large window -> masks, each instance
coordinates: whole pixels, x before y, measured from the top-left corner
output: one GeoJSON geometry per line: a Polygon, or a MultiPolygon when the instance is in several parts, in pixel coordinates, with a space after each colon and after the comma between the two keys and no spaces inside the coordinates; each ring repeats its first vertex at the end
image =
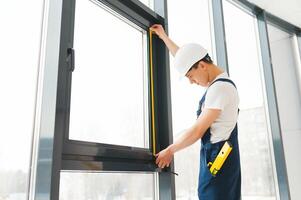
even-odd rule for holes
{"type": "Polygon", "coordinates": [[[26,200],[28,196],[31,149],[32,139],[34,127],[35,107],[39,60],[43,10],[43,1],[0,1],[0,22],[1,26],[0,39],[0,52],[1,56],[0,63],[0,89],[1,93],[0,104],[0,133],[1,137],[0,142],[0,200],[26,200]]]}
{"type": "Polygon", "coordinates": [[[78,0],[76,3],[75,18],[74,39],[75,59],[76,67],[72,77],[72,87],[70,119],[69,138],[74,140],[130,146],[145,148],[149,148],[148,102],[147,61],[146,53],[147,51],[147,42],[146,33],[147,32],[98,3],[86,0],[78,0]]]}
{"type": "Polygon", "coordinates": [[[295,35],[287,32],[271,24],[268,24],[268,32],[273,68],[273,73],[275,81],[275,86],[278,105],[282,139],[283,141],[286,165],[290,190],[291,199],[298,199],[301,195],[300,186],[299,188],[301,176],[299,172],[300,169],[301,157],[297,156],[297,152],[300,152],[301,138],[301,97],[300,92],[301,86],[300,81],[300,77],[298,73],[298,67],[300,67],[300,58],[297,53],[298,49],[295,35]]]}
{"type": "Polygon", "coordinates": [[[232,4],[227,1],[223,1],[223,5],[226,37],[229,69],[230,76],[236,83],[240,98],[240,102],[239,106],[240,110],[238,122],[239,138],[241,159],[242,175],[242,199],[255,199],[267,200],[276,199],[275,181],[273,162],[273,154],[271,153],[269,125],[267,115],[266,97],[262,70],[262,66],[260,58],[260,49],[258,43],[256,24],[255,17],[232,4]]]}
{"type": "MultiPolygon", "coordinates": [[[[210,26],[209,9],[208,0],[200,0],[178,1],[169,0],[168,4],[169,36],[180,46],[192,42],[198,43],[208,49],[212,57],[210,26]],[[179,10],[181,10],[181,14],[179,16],[179,10]]],[[[170,66],[171,86],[172,118],[174,141],[182,134],[182,130],[190,127],[196,121],[196,112],[199,100],[200,100],[205,90],[205,88],[190,84],[188,79],[179,82],[179,74],[174,68],[172,55],[170,53],[170,66]]],[[[176,199],[198,199],[197,194],[199,167],[199,157],[200,143],[199,141],[190,147],[179,152],[175,156],[175,171],[180,175],[175,177],[176,191],[176,199]]]]}

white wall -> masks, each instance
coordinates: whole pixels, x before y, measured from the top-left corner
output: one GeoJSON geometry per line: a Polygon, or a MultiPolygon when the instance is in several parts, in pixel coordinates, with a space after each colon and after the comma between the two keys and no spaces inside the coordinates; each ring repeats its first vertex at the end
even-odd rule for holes
{"type": "Polygon", "coordinates": [[[257,5],[265,10],[270,13],[295,25],[300,27],[301,25],[301,1],[297,0],[248,0],[248,1],[257,5]]]}
{"type": "Polygon", "coordinates": [[[298,67],[295,56],[295,45],[293,36],[270,25],[268,26],[272,59],[276,89],[277,101],[278,101],[279,111],[285,155],[291,198],[293,200],[297,200],[301,199],[301,192],[300,188],[301,180],[301,175],[300,171],[301,163],[300,149],[301,143],[301,101],[299,80],[297,67],[298,67]]]}

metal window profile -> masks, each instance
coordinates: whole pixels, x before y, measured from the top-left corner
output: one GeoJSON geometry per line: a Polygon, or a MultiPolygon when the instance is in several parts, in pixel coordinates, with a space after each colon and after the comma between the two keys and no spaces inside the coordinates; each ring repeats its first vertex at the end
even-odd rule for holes
{"type": "MultiPolygon", "coordinates": [[[[157,138],[159,142],[158,147],[158,151],[162,150],[168,146],[173,143],[172,118],[171,95],[170,68],[169,57],[169,53],[163,42],[160,40],[154,45],[157,45],[155,53],[155,64],[157,72],[156,72],[158,79],[157,79],[155,88],[157,88],[157,110],[157,123],[158,127],[157,132],[157,138]]],[[[166,200],[172,200],[176,199],[175,188],[175,179],[174,175],[167,172],[174,171],[174,162],[172,161],[169,168],[163,171],[163,173],[159,173],[159,199],[166,200]]],[[[154,8],[157,13],[164,17],[164,29],[168,35],[168,19],[167,4],[167,0],[154,0],[154,8]]]]}
{"type": "MultiPolygon", "coordinates": [[[[75,1],[65,0],[69,6],[65,7],[66,11],[63,16],[61,48],[62,62],[60,67],[58,87],[57,116],[57,135],[64,135],[62,150],[63,154],[62,159],[69,162],[81,160],[83,162],[110,162],[108,161],[125,163],[125,164],[124,171],[131,170],[131,165],[126,165],[126,163],[136,162],[137,163],[144,164],[148,167],[148,171],[154,171],[154,166],[150,165],[153,161],[153,157],[151,151],[148,149],[116,145],[79,141],[69,140],[68,131],[70,107],[71,85],[71,80],[72,72],[65,67],[65,57],[64,53],[68,48],[72,48],[73,42],[74,19],[75,15],[75,1]],[[64,23],[69,24],[69,26],[63,26],[64,23]]],[[[141,16],[143,5],[134,1],[99,1],[99,3],[103,4],[132,22],[147,32],[149,26],[154,23],[164,23],[162,18],[156,14],[148,12],[141,16]]],[[[116,170],[110,165],[99,165],[99,170],[116,170]]],[[[71,170],[73,165],[63,165],[67,162],[63,162],[62,169],[71,170]]],[[[88,166],[82,170],[89,170],[88,166]]],[[[137,166],[132,168],[137,171],[137,166]]],[[[146,167],[140,169],[145,171],[146,167]]],[[[158,38],[154,43],[159,42],[158,38]]],[[[161,61],[156,63],[159,65],[161,61]]],[[[157,79],[155,75],[153,79],[157,79]]],[[[76,73],[76,70],[72,73],[76,73]]],[[[155,95],[157,95],[155,90],[155,95]]]]}
{"type": "Polygon", "coordinates": [[[215,42],[214,41],[216,53],[216,61],[219,66],[229,73],[228,61],[227,50],[226,40],[224,22],[223,9],[222,0],[212,0],[211,3],[211,9],[213,20],[212,20],[214,28],[213,27],[214,32],[214,36],[215,42]]]}
{"type": "Polygon", "coordinates": [[[277,17],[274,15],[270,13],[266,12],[266,20],[270,23],[274,25],[280,29],[286,32],[294,33],[295,34],[301,31],[301,28],[298,27],[278,17],[277,17]]]}
{"type": "MultiPolygon", "coordinates": [[[[149,152],[142,148],[121,146],[116,145],[104,144],[100,144],[89,142],[69,140],[68,132],[69,132],[68,128],[69,120],[70,104],[70,100],[71,92],[70,94],[71,82],[71,75],[70,70],[65,70],[66,68],[62,66],[62,70],[59,75],[66,76],[61,78],[66,81],[66,83],[62,82],[62,84],[67,84],[64,88],[66,92],[61,94],[69,94],[66,96],[61,97],[66,99],[65,105],[61,105],[66,107],[65,120],[63,125],[65,129],[65,131],[61,133],[64,134],[64,143],[63,147],[64,159],[68,159],[75,158],[74,155],[82,155],[78,158],[88,161],[93,159],[85,158],[90,156],[99,157],[109,157],[113,159],[119,158],[124,160],[127,159],[132,159],[143,160],[147,159],[148,161],[152,160],[149,152]],[[101,145],[102,150],[99,149],[101,145]]],[[[68,43],[69,46],[73,43],[73,21],[71,21],[74,16],[74,9],[73,7],[73,12],[66,17],[72,25],[72,28],[70,25],[69,30],[70,36],[67,35],[66,38],[68,37],[71,39],[68,43]],[[73,15],[70,18],[69,15],[73,15]]],[[[136,29],[140,30],[138,26],[132,23],[128,22],[128,24],[136,29]]],[[[69,56],[67,56],[68,65],[73,59],[68,60],[69,56]]],[[[97,161],[102,161],[103,159],[96,158],[99,160],[97,161]]],[[[123,16],[119,16],[117,17],[123,19],[123,16]]],[[[69,67],[67,69],[71,69],[74,67],[69,67]]],[[[63,168],[67,170],[64,166],[63,164],[63,168]]],[[[72,48],[68,47],[68,50],[72,48]]],[[[74,2],[72,6],[74,7],[74,2]]],[[[67,165],[70,167],[71,165],[67,165]]],[[[70,170],[70,168],[67,169],[70,170]]]]}
{"type": "Polygon", "coordinates": [[[49,200],[52,199],[52,193],[57,191],[51,187],[52,182],[51,175],[53,171],[53,157],[55,157],[56,152],[54,152],[53,144],[55,143],[54,133],[55,125],[56,99],[57,87],[57,78],[59,57],[61,21],[62,0],[55,1],[45,0],[43,12],[42,35],[40,51],[39,66],[39,76],[36,106],[36,110],[34,130],[34,134],[32,151],[30,179],[29,194],[28,199],[33,200],[45,199],[49,200]]]}
{"type": "Polygon", "coordinates": [[[257,13],[258,27],[261,50],[263,69],[265,79],[266,93],[268,102],[267,102],[269,113],[269,117],[271,129],[274,150],[275,164],[277,176],[280,199],[290,199],[289,185],[288,181],[287,172],[284,153],[283,145],[281,133],[280,120],[279,116],[275,85],[274,81],[273,68],[271,60],[271,56],[267,26],[266,16],[264,11],[260,12],[262,13],[257,13]]]}

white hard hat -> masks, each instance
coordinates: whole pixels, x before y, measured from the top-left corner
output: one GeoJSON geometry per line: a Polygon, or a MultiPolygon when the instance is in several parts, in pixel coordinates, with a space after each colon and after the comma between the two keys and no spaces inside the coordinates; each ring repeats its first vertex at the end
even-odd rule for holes
{"type": "Polygon", "coordinates": [[[174,64],[176,69],[180,74],[180,78],[184,77],[191,67],[198,61],[204,58],[208,53],[208,51],[200,45],[198,44],[193,43],[189,43],[182,46],[178,49],[175,55],[174,64]]]}

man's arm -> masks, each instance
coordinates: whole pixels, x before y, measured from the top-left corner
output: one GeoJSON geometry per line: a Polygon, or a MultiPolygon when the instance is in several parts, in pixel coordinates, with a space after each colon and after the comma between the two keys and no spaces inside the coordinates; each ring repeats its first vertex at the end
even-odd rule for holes
{"type": "Polygon", "coordinates": [[[154,24],[151,28],[151,30],[159,36],[159,38],[161,38],[173,56],[175,56],[176,53],[179,48],[167,35],[162,26],[163,25],[158,24],[154,24]]]}
{"type": "Polygon", "coordinates": [[[172,153],[174,153],[191,145],[201,138],[202,138],[207,129],[209,128],[214,121],[220,114],[221,110],[215,109],[204,109],[204,110],[196,121],[194,125],[185,132],[180,138],[176,140],[176,142],[168,147],[169,148],[171,149],[172,153]]]}
{"type": "Polygon", "coordinates": [[[206,131],[217,118],[220,114],[222,110],[216,109],[204,109],[204,110],[198,118],[193,126],[183,133],[183,135],[179,138],[172,144],[162,151],[157,154],[156,153],[157,160],[156,158],[156,163],[160,168],[164,168],[166,166],[168,167],[172,159],[173,154],[191,145],[197,141],[198,139],[202,138],[204,134],[206,131]]]}

